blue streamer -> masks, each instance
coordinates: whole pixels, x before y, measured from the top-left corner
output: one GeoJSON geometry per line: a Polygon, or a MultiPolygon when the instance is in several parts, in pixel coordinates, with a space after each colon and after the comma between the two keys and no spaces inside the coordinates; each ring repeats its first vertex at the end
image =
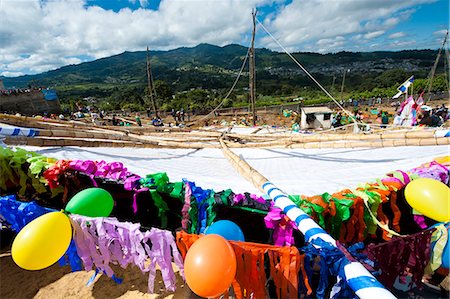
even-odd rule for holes
{"type": "MultiPolygon", "coordinates": [[[[58,211],[56,210],[39,206],[36,202],[22,202],[15,200],[16,196],[14,195],[8,195],[10,196],[0,197],[0,215],[10,226],[13,231],[17,233],[30,222],[46,213],[58,211]]],[[[70,265],[72,272],[78,271],[82,270],[82,262],[77,253],[75,244],[72,240],[68,249],[58,262],[60,266],[70,265]]]]}
{"type": "Polygon", "coordinates": [[[209,205],[207,201],[212,191],[211,189],[204,190],[200,187],[197,187],[194,182],[186,181],[184,182],[190,185],[192,192],[192,194],[195,198],[197,203],[198,211],[198,227],[199,231],[196,233],[204,233],[205,230],[207,225],[207,209],[209,205]]]}
{"type": "Polygon", "coordinates": [[[71,267],[71,271],[73,272],[80,271],[83,269],[82,264],[82,262],[77,252],[76,246],[73,240],[72,240],[70,244],[68,249],[65,254],[58,262],[60,266],[64,266],[68,265],[71,267]]]}
{"type": "MultiPolygon", "coordinates": [[[[102,271],[97,268],[96,267],[95,272],[90,278],[86,284],[86,286],[90,286],[94,281],[96,277],[100,272],[100,271],[104,274],[106,274],[106,272],[102,270],[102,271]]],[[[111,278],[115,283],[120,284],[123,282],[123,278],[121,278],[117,277],[113,274],[111,278]]]]}
{"type": "Polygon", "coordinates": [[[10,226],[13,231],[17,233],[18,232],[31,221],[47,213],[57,211],[39,206],[36,202],[22,202],[15,200],[15,195],[8,195],[10,196],[0,197],[0,214],[3,218],[10,226]]]}
{"type": "MultiPolygon", "coordinates": [[[[326,298],[329,279],[330,275],[343,278],[335,285],[340,290],[334,294],[333,298],[352,298],[356,297],[355,293],[346,280],[345,277],[344,267],[349,263],[342,252],[331,244],[326,242],[321,239],[315,239],[314,244],[319,247],[314,246],[310,243],[299,250],[305,253],[305,268],[309,279],[313,272],[311,263],[314,263],[316,257],[320,257],[320,274],[319,283],[315,294],[318,299],[326,298]]],[[[367,256],[358,252],[364,248],[364,244],[361,242],[350,246],[347,250],[354,257],[367,262],[372,262],[367,259],[367,256]]],[[[360,278],[351,279],[352,286],[357,286],[360,288],[368,283],[368,278],[360,278]]],[[[381,284],[378,285],[382,288],[381,284]]]]}

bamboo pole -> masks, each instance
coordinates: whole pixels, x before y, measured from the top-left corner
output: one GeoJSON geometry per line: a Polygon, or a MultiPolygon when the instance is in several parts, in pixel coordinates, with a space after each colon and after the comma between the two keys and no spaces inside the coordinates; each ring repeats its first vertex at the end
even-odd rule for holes
{"type": "Polygon", "coordinates": [[[56,139],[48,138],[41,138],[19,137],[11,137],[9,136],[5,138],[5,143],[11,145],[19,145],[42,146],[68,146],[91,147],[125,147],[148,148],[155,148],[159,147],[158,143],[148,143],[126,142],[117,142],[105,140],[72,139],[60,138],[56,139]]]}
{"type": "MultiPolygon", "coordinates": [[[[103,145],[110,144],[115,147],[114,143],[122,142],[127,145],[136,144],[147,144],[154,146],[176,148],[193,148],[197,149],[204,148],[220,148],[220,145],[216,138],[206,139],[185,138],[183,139],[169,139],[133,136],[118,136],[103,134],[97,134],[86,132],[64,132],[60,134],[58,130],[52,131],[48,130],[39,136],[25,140],[38,139],[44,139],[57,140],[56,138],[67,140],[73,139],[78,141],[70,143],[70,145],[76,144],[78,146],[83,146],[83,142],[96,141],[103,142],[103,145]]],[[[374,141],[342,141],[297,143],[289,140],[279,140],[263,142],[257,142],[239,143],[228,140],[223,141],[229,148],[288,148],[292,149],[329,148],[374,148],[404,146],[423,146],[446,145],[450,145],[450,138],[426,138],[422,139],[418,138],[410,139],[405,138],[401,139],[390,139],[374,141]]],[[[12,140],[16,138],[22,138],[22,136],[12,136],[8,140],[12,140]]],[[[46,141],[52,145],[58,145],[56,141],[46,141]]],[[[96,144],[95,142],[90,144],[96,144]]]]}

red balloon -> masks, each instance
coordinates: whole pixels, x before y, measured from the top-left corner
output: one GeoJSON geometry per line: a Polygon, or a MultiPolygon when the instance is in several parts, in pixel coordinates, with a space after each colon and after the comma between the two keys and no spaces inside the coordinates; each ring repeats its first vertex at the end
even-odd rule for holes
{"type": "Polygon", "coordinates": [[[186,281],[191,290],[198,295],[202,297],[217,297],[227,291],[233,281],[236,274],[236,257],[233,249],[229,242],[221,236],[212,234],[202,237],[195,242],[187,252],[184,264],[184,269],[186,281]]]}

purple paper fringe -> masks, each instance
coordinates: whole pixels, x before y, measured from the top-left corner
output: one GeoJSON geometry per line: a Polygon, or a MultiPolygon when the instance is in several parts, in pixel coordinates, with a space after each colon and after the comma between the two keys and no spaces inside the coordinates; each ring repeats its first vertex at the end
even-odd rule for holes
{"type": "Polygon", "coordinates": [[[106,273],[110,278],[114,274],[110,264],[116,264],[124,268],[131,264],[137,266],[144,273],[149,271],[148,289],[149,293],[153,293],[156,273],[156,264],[158,264],[161,270],[164,283],[167,290],[171,291],[175,291],[176,283],[176,279],[174,271],[172,267],[172,257],[180,271],[180,275],[184,278],[183,263],[181,256],[177,248],[174,237],[170,231],[153,228],[149,231],[141,232],[140,228],[140,224],[125,222],[120,222],[114,218],[91,218],[78,215],[70,215],[74,230],[74,238],[78,253],[87,271],[97,268],[106,273]]]}

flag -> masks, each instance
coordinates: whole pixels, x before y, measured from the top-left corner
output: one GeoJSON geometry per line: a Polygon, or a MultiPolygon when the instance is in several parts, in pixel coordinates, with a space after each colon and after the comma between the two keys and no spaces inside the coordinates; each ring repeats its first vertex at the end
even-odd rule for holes
{"type": "Polygon", "coordinates": [[[397,89],[399,92],[395,95],[392,97],[395,99],[399,97],[404,93],[406,92],[408,88],[414,81],[414,75],[410,77],[410,78],[397,88],[397,89]]]}

